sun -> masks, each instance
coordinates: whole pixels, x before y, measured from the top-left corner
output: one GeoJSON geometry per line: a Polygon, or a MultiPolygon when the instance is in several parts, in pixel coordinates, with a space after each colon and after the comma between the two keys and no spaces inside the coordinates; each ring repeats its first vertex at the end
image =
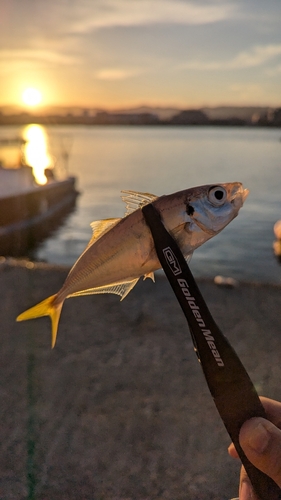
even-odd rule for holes
{"type": "Polygon", "coordinates": [[[40,103],[42,99],[42,95],[40,91],[38,89],[31,87],[29,87],[25,89],[22,94],[22,101],[28,106],[36,106],[40,103]]]}

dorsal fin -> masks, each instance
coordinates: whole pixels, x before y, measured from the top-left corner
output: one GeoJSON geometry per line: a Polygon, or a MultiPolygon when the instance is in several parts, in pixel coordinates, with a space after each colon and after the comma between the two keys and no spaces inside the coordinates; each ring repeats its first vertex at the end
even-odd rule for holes
{"type": "Polygon", "coordinates": [[[130,214],[139,208],[140,208],[152,202],[158,198],[158,196],[149,193],[135,192],[137,191],[127,190],[122,190],[121,193],[124,193],[124,197],[122,194],[122,199],[126,205],[126,211],[125,216],[126,216],[130,214]]]}
{"type": "Polygon", "coordinates": [[[90,245],[104,234],[121,220],[120,218],[110,218],[108,219],[101,220],[95,221],[93,221],[90,225],[93,231],[93,234],[88,244],[88,246],[90,245]]]}

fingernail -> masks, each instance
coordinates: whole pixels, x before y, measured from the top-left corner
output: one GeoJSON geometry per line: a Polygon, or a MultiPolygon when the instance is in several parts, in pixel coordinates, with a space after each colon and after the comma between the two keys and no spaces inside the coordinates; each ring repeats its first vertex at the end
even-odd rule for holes
{"type": "Polygon", "coordinates": [[[253,491],[250,485],[247,481],[243,481],[241,485],[241,486],[239,494],[239,500],[250,500],[254,497],[252,495],[253,491]]]}
{"type": "Polygon", "coordinates": [[[268,446],[270,438],[270,435],[264,425],[260,423],[257,423],[259,424],[251,427],[253,428],[249,430],[248,445],[256,452],[262,454],[268,446]]]}

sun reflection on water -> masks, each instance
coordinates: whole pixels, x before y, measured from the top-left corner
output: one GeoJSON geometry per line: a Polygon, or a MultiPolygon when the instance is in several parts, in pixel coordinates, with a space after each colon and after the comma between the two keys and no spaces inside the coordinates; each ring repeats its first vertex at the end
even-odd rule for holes
{"type": "Polygon", "coordinates": [[[31,124],[26,127],[23,131],[23,138],[27,141],[24,150],[25,159],[27,164],[33,168],[33,173],[37,183],[42,185],[47,183],[47,179],[44,172],[47,167],[52,167],[53,163],[52,159],[48,151],[48,142],[46,133],[43,127],[39,125],[35,124],[31,124]]]}

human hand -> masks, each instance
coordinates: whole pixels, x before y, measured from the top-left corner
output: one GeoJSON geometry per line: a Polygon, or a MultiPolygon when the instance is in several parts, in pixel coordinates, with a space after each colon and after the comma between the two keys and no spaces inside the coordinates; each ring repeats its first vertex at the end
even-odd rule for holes
{"type": "MultiPolygon", "coordinates": [[[[261,397],[261,401],[267,414],[268,420],[259,417],[253,418],[245,422],[241,428],[239,438],[240,444],[247,458],[259,469],[270,477],[281,487],[281,403],[270,399],[261,397]]],[[[250,481],[243,467],[241,469],[239,492],[239,500],[259,500],[255,494],[250,481]]],[[[238,458],[238,455],[233,444],[231,444],[228,451],[233,458],[238,458]]]]}

